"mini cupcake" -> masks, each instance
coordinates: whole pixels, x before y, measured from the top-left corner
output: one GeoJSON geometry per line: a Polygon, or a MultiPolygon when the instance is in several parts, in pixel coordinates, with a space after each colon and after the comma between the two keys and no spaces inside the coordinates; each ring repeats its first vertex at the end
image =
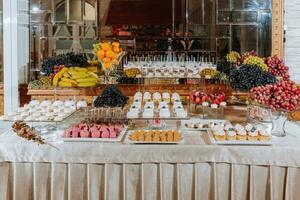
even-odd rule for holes
{"type": "Polygon", "coordinates": [[[269,132],[262,128],[258,128],[258,139],[261,141],[269,141],[271,138],[271,136],[269,132]]]}
{"type": "Polygon", "coordinates": [[[226,140],[226,136],[225,132],[222,127],[218,127],[217,129],[216,127],[212,129],[212,134],[213,132],[214,138],[218,141],[222,141],[226,140]]]}
{"type": "Polygon", "coordinates": [[[248,140],[251,141],[257,141],[259,139],[258,134],[259,133],[257,129],[255,127],[251,127],[253,128],[249,131],[248,132],[248,140]]]}
{"type": "Polygon", "coordinates": [[[227,131],[226,134],[226,139],[229,140],[236,140],[237,135],[236,131],[227,131]]]}
{"type": "Polygon", "coordinates": [[[240,130],[236,130],[237,134],[237,140],[247,140],[247,133],[245,129],[238,129],[240,130]]]}

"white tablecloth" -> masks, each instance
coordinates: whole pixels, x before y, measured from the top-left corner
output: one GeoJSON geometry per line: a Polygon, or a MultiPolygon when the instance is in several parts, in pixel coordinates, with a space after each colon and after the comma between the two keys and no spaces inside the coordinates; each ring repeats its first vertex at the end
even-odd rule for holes
{"type": "Polygon", "coordinates": [[[300,185],[300,148],[299,129],[290,128],[293,133],[284,138],[277,139],[273,146],[224,146],[208,145],[206,134],[200,133],[184,133],[185,141],[182,145],[139,145],[117,144],[87,143],[59,143],[55,144],[60,150],[47,146],[39,146],[17,137],[10,131],[0,135],[0,199],[38,199],[68,199],[72,200],[83,199],[162,199],[176,199],[180,200],[193,199],[294,199],[300,199],[300,193],[298,189],[300,185]]]}

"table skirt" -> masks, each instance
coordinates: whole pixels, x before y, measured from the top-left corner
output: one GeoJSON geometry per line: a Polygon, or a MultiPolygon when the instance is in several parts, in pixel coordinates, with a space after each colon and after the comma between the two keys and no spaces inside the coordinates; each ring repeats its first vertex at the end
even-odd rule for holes
{"type": "Polygon", "coordinates": [[[260,200],[270,199],[274,200],[281,199],[300,199],[300,168],[291,167],[245,165],[222,163],[186,163],[182,164],[178,163],[147,163],[125,164],[97,164],[53,163],[20,163],[2,162],[0,165],[0,200],[7,200],[11,199],[18,200],[94,200],[98,199],[109,200],[115,200],[120,199],[133,200],[137,199],[146,200],[168,200],[172,199],[181,200],[198,199],[235,200],[251,199],[260,200]]]}

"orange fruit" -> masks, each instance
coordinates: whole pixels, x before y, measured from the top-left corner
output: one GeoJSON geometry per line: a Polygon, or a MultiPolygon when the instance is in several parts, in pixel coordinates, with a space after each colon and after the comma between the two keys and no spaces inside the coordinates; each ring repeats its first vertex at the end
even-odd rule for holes
{"type": "Polygon", "coordinates": [[[111,59],[107,57],[104,57],[103,59],[103,63],[110,63],[111,59]]]}
{"type": "Polygon", "coordinates": [[[120,43],[118,42],[113,42],[112,45],[114,47],[119,47],[120,45],[120,43]]]}
{"type": "Polygon", "coordinates": [[[105,70],[109,69],[111,67],[111,63],[104,63],[103,66],[105,70]]]}
{"type": "Polygon", "coordinates": [[[113,51],[109,50],[106,52],[106,57],[113,59],[115,58],[115,53],[113,51]]]}
{"type": "Polygon", "coordinates": [[[113,50],[115,53],[119,53],[120,52],[120,48],[115,46],[114,45],[113,50]]]}
{"type": "Polygon", "coordinates": [[[101,45],[101,49],[105,51],[108,51],[111,47],[109,43],[102,43],[101,45]]]}
{"type": "Polygon", "coordinates": [[[97,53],[97,57],[101,59],[103,59],[105,56],[105,51],[101,50],[100,49],[97,53]]]}
{"type": "Polygon", "coordinates": [[[112,62],[113,64],[118,65],[119,63],[117,59],[113,59],[112,62]]]}

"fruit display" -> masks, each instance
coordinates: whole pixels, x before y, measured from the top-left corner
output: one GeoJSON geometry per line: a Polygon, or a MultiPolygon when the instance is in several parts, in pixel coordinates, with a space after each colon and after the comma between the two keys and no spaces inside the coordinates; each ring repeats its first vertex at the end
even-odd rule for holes
{"type": "Polygon", "coordinates": [[[201,70],[200,74],[201,78],[205,78],[210,79],[215,78],[215,77],[217,73],[216,69],[214,68],[206,68],[202,70],[201,70]]]}
{"type": "Polygon", "coordinates": [[[290,121],[299,122],[300,120],[300,111],[298,110],[299,111],[295,111],[291,113],[290,114],[288,117],[288,118],[290,121]]]}
{"type": "Polygon", "coordinates": [[[222,72],[217,71],[215,78],[215,80],[216,80],[223,83],[229,83],[229,76],[226,74],[222,72]]]}
{"type": "Polygon", "coordinates": [[[176,130],[135,130],[137,131],[133,131],[129,136],[129,140],[133,141],[146,142],[178,142],[180,141],[182,137],[180,132],[176,130]]]}
{"type": "Polygon", "coordinates": [[[252,88],[257,86],[261,86],[269,84],[272,84],[276,82],[276,77],[267,72],[262,70],[260,67],[256,66],[242,65],[239,69],[235,69],[231,71],[230,76],[230,84],[232,88],[239,90],[248,90],[252,88]]]}
{"type": "Polygon", "coordinates": [[[251,89],[250,93],[250,97],[253,102],[255,103],[269,107],[274,111],[278,110],[295,111],[298,107],[300,103],[300,87],[296,85],[293,81],[285,81],[281,80],[283,81],[279,81],[274,84],[268,84],[270,85],[256,87],[251,89]]]}
{"type": "Polygon", "coordinates": [[[95,99],[94,103],[94,107],[123,107],[126,105],[127,101],[129,98],[125,96],[119,91],[115,85],[111,85],[113,86],[108,86],[102,93],[102,94],[95,99]]]}
{"type": "Polygon", "coordinates": [[[217,71],[225,74],[228,76],[229,76],[231,70],[235,68],[234,66],[235,65],[229,62],[225,59],[223,58],[224,59],[220,59],[217,63],[217,71]]]}
{"type": "Polygon", "coordinates": [[[269,57],[265,59],[265,63],[267,64],[269,73],[270,73],[275,76],[278,77],[282,78],[284,80],[288,80],[290,78],[289,73],[289,68],[284,64],[283,59],[280,59],[276,54],[275,56],[269,57]]]}
{"type": "Polygon", "coordinates": [[[71,126],[64,131],[64,138],[117,138],[120,134],[123,128],[123,124],[106,124],[102,123],[98,124],[91,124],[83,122],[80,123],[71,125],[71,126]]]}
{"type": "Polygon", "coordinates": [[[253,66],[257,66],[263,70],[264,71],[268,71],[268,66],[265,64],[264,59],[257,56],[250,56],[246,58],[243,62],[243,64],[249,66],[249,67],[253,66]]]}
{"type": "Polygon", "coordinates": [[[74,67],[66,68],[68,67],[64,67],[57,73],[56,73],[53,79],[52,85],[56,87],[58,86],[61,87],[93,87],[97,85],[99,79],[98,78],[98,74],[97,76],[94,72],[87,70],[89,69],[78,67],[74,67]]]}
{"type": "Polygon", "coordinates": [[[58,66],[63,65],[66,67],[72,67],[76,66],[80,67],[84,67],[89,65],[86,57],[84,54],[80,54],[68,53],[66,54],[59,55],[51,57],[50,57],[44,60],[41,66],[41,73],[46,76],[50,76],[51,74],[55,74],[55,70],[56,70],[54,66],[58,66]]]}
{"type": "Polygon", "coordinates": [[[121,47],[119,42],[111,42],[113,43],[107,42],[103,42],[105,43],[101,43],[95,44],[93,45],[94,49],[93,51],[101,63],[104,70],[105,71],[109,70],[111,69],[113,65],[118,65],[121,59],[124,55],[124,53],[121,47]]]}
{"type": "Polygon", "coordinates": [[[253,51],[245,52],[243,53],[240,58],[239,63],[240,64],[242,64],[248,57],[253,56],[257,56],[257,53],[256,52],[252,50],[253,51]]]}
{"type": "Polygon", "coordinates": [[[229,52],[226,56],[226,58],[227,62],[235,64],[239,63],[240,59],[241,59],[241,55],[237,52],[236,51],[233,51],[229,52]]]}
{"type": "Polygon", "coordinates": [[[197,104],[201,105],[202,104],[205,102],[209,104],[207,105],[215,104],[219,106],[224,104],[226,100],[226,97],[224,93],[213,93],[209,94],[202,92],[198,91],[195,91],[191,92],[189,97],[191,102],[197,104]]]}
{"type": "Polygon", "coordinates": [[[142,73],[141,72],[138,68],[129,68],[124,70],[124,75],[128,78],[135,78],[142,73]]]}
{"type": "Polygon", "coordinates": [[[39,80],[36,80],[29,83],[28,86],[29,89],[35,89],[48,88],[52,86],[52,79],[50,77],[46,76],[42,76],[39,80]]]}

